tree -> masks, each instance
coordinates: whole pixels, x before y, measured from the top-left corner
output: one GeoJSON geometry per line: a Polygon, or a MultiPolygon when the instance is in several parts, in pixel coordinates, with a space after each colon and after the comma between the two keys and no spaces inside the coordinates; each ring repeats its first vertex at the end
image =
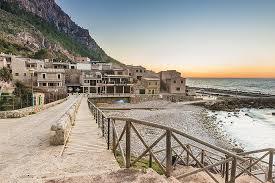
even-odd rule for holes
{"type": "Polygon", "coordinates": [[[35,52],[35,55],[34,53],[33,58],[38,59],[47,59],[51,57],[51,55],[47,49],[40,49],[39,51],[35,52]]]}
{"type": "Polygon", "coordinates": [[[12,81],[12,75],[10,71],[11,70],[6,67],[4,67],[0,69],[0,81],[8,82],[12,81]]]}

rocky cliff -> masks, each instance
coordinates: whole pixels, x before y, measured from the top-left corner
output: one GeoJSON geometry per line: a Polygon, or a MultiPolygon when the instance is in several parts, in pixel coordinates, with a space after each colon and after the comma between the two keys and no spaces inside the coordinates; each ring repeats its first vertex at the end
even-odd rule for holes
{"type": "Polygon", "coordinates": [[[7,1],[11,1],[14,3],[18,4],[19,6],[27,11],[32,13],[40,17],[44,20],[55,25],[58,30],[61,31],[70,36],[75,40],[86,46],[91,49],[96,50],[101,50],[99,46],[97,44],[94,39],[91,38],[87,29],[82,28],[72,21],[70,17],[56,4],[54,0],[4,0],[7,1]]]}
{"type": "MultiPolygon", "coordinates": [[[[15,36],[20,37],[22,34],[24,38],[26,34],[31,37],[38,50],[44,47],[49,48],[62,53],[68,56],[69,52],[75,55],[87,56],[94,57],[94,59],[100,59],[106,61],[116,61],[108,56],[106,54],[98,45],[94,39],[90,35],[88,30],[81,27],[71,20],[71,18],[56,4],[54,0],[0,0],[1,9],[16,16],[24,21],[26,21],[37,30],[35,31],[35,36],[32,36],[33,28],[30,28],[30,31],[26,31],[26,27],[21,32],[17,30],[15,36]],[[44,24],[42,26],[40,21],[36,19],[37,17],[49,25],[46,29],[44,24]],[[26,14],[19,11],[15,8],[18,8],[23,11],[30,15],[26,16],[26,14]],[[37,41],[37,34],[43,34],[39,38],[37,41]],[[49,31],[44,31],[50,27],[51,34],[49,34],[49,31]],[[78,48],[77,44],[80,44],[82,48],[78,48]],[[52,30],[51,26],[55,29],[56,30],[52,30]],[[56,40],[61,38],[62,36],[62,40],[56,40]],[[30,16],[34,16],[30,18],[30,16]],[[55,37],[51,36],[54,35],[55,37]]],[[[3,29],[6,28],[8,29],[12,26],[8,25],[9,26],[2,25],[0,30],[3,34],[3,29]]],[[[24,46],[28,42],[21,41],[20,45],[23,42],[24,46]]],[[[9,21],[8,24],[9,24],[15,21],[9,21]]],[[[4,32],[6,36],[8,32],[4,32]]],[[[9,31],[9,37],[11,32],[9,31]]],[[[17,27],[13,25],[12,27],[17,27]]]]}

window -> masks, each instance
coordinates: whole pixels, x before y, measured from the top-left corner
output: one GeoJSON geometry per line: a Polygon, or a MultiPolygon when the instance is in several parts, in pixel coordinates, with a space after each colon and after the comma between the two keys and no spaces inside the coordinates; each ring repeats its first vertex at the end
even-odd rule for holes
{"type": "Polygon", "coordinates": [[[142,70],[140,70],[140,73],[142,73],[142,70]]]}
{"type": "Polygon", "coordinates": [[[149,82],[148,85],[151,85],[151,82],[149,82]]]}
{"type": "Polygon", "coordinates": [[[118,75],[122,75],[122,72],[118,72],[118,75]]]}
{"type": "Polygon", "coordinates": [[[158,82],[156,82],[155,85],[158,85],[158,82]]]}
{"type": "Polygon", "coordinates": [[[176,88],[177,91],[181,91],[180,90],[179,86],[178,88],[176,88]]]}
{"type": "Polygon", "coordinates": [[[136,72],[139,72],[139,70],[136,70],[136,72]]]}
{"type": "Polygon", "coordinates": [[[42,75],[43,80],[44,79],[46,78],[46,74],[44,72],[42,75]]]}
{"type": "Polygon", "coordinates": [[[184,83],[182,79],[181,82],[182,85],[184,83]]]}
{"type": "Polygon", "coordinates": [[[84,83],[89,83],[89,80],[84,80],[84,83]]]}
{"type": "Polygon", "coordinates": [[[37,76],[37,73],[34,73],[34,76],[37,76]]]}
{"type": "Polygon", "coordinates": [[[15,73],[15,76],[19,76],[19,73],[15,73]]]}
{"type": "Polygon", "coordinates": [[[24,76],[27,76],[26,72],[25,74],[24,72],[24,76]]]}
{"type": "Polygon", "coordinates": [[[58,79],[61,79],[61,74],[59,74],[57,75],[58,79]]]}
{"type": "Polygon", "coordinates": [[[45,83],[41,84],[44,86],[47,86],[47,84],[45,83]]]}
{"type": "Polygon", "coordinates": [[[176,80],[174,80],[174,83],[176,83],[176,80]]]}

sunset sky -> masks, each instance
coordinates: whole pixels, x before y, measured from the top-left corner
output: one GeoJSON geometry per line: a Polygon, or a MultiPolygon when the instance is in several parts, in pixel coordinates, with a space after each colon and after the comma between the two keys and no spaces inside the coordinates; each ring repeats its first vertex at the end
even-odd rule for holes
{"type": "Polygon", "coordinates": [[[175,69],[181,71],[185,77],[263,77],[268,78],[275,77],[275,0],[83,0],[79,1],[73,0],[57,0],[57,2],[68,15],[81,26],[90,30],[91,35],[104,50],[112,57],[126,64],[142,65],[156,71],[167,69],[175,69]]]}

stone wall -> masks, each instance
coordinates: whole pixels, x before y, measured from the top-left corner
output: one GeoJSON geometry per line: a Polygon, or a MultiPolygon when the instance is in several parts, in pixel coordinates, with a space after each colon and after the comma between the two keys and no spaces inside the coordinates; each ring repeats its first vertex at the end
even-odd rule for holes
{"type": "Polygon", "coordinates": [[[162,100],[161,95],[134,95],[130,97],[130,103],[136,103],[148,101],[157,100],[161,100],[161,98],[162,100]]]}
{"type": "Polygon", "coordinates": [[[48,108],[54,106],[63,102],[68,99],[66,98],[53,102],[46,104],[41,107],[28,107],[21,109],[9,111],[1,111],[0,114],[0,119],[13,118],[19,118],[27,116],[38,112],[48,108]]]}
{"type": "Polygon", "coordinates": [[[51,131],[50,144],[55,146],[60,145],[64,145],[66,142],[71,130],[72,126],[76,125],[75,124],[75,122],[76,114],[80,105],[82,97],[80,95],[75,102],[67,109],[66,110],[62,116],[51,126],[51,131]]]}
{"type": "Polygon", "coordinates": [[[164,100],[170,101],[173,102],[178,102],[191,101],[200,100],[193,97],[194,96],[189,96],[177,94],[162,94],[162,97],[160,97],[164,100]]]}

